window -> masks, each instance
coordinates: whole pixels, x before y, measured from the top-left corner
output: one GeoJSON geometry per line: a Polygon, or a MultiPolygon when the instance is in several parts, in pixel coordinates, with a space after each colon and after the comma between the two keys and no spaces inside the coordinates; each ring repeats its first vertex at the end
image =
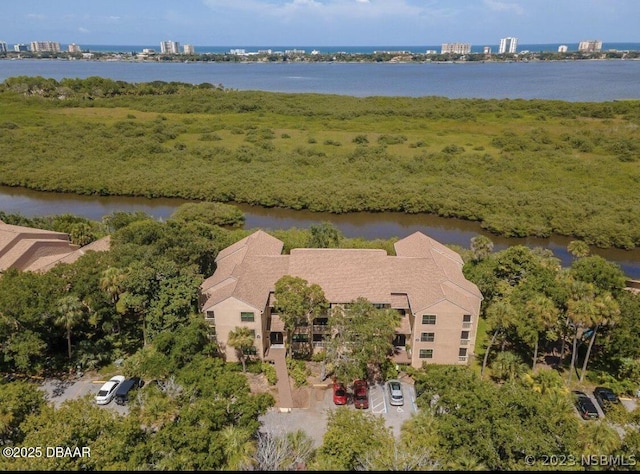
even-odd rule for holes
{"type": "Polygon", "coordinates": [[[432,325],[436,324],[436,315],[423,315],[422,318],[422,324],[427,324],[432,325]]]}
{"type": "Polygon", "coordinates": [[[215,316],[214,311],[206,311],[206,319],[210,320],[214,320],[215,318],[215,316]]]}
{"type": "Polygon", "coordinates": [[[252,347],[244,349],[243,352],[246,355],[255,355],[257,354],[257,350],[255,346],[252,346],[252,347]]]}
{"type": "Polygon", "coordinates": [[[252,312],[241,312],[241,321],[244,322],[254,322],[254,313],[252,312]]]}
{"type": "Polygon", "coordinates": [[[459,348],[459,361],[463,362],[467,360],[467,348],[459,348]]]}
{"type": "Polygon", "coordinates": [[[295,342],[308,342],[309,340],[309,336],[308,334],[300,333],[296,333],[292,335],[292,341],[295,342]]]}
{"type": "Polygon", "coordinates": [[[462,331],[461,334],[461,339],[464,340],[468,340],[469,338],[469,331],[462,331]]]}
{"type": "Polygon", "coordinates": [[[434,342],[435,334],[436,333],[431,332],[429,333],[421,333],[421,337],[420,341],[423,342],[434,342]]]}
{"type": "Polygon", "coordinates": [[[420,349],[419,353],[419,357],[422,359],[431,359],[433,356],[433,349],[420,349]]]}
{"type": "Polygon", "coordinates": [[[250,332],[251,337],[255,339],[256,335],[256,333],[255,329],[252,329],[248,332],[250,332]]]}
{"type": "Polygon", "coordinates": [[[467,314],[466,314],[464,315],[463,316],[463,321],[462,326],[463,328],[467,328],[471,327],[471,315],[467,314]]]}

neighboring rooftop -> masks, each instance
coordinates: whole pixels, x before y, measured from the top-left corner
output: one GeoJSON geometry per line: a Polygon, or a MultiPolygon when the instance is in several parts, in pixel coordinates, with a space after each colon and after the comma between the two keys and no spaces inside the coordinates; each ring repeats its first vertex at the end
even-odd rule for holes
{"type": "Polygon", "coordinates": [[[69,235],[65,233],[27,227],[7,224],[0,220],[0,272],[13,268],[24,271],[46,272],[58,263],[72,263],[89,250],[98,251],[108,250],[110,241],[108,236],[81,248],[70,243],[69,235]]]}

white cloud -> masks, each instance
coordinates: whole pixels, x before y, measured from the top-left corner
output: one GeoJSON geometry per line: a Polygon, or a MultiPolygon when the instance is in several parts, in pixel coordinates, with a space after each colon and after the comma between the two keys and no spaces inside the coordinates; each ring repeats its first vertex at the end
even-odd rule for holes
{"type": "Polygon", "coordinates": [[[82,27],[78,27],[78,31],[81,33],[90,33],[91,31],[89,29],[82,27]]]}

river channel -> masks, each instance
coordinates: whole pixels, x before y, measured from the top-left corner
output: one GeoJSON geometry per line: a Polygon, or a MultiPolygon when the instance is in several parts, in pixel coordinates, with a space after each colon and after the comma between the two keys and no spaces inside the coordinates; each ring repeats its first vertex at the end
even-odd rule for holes
{"type": "MultiPolygon", "coordinates": [[[[336,214],[273,208],[265,208],[241,204],[236,204],[245,214],[245,228],[269,230],[295,228],[305,228],[324,221],[331,222],[347,237],[359,237],[367,239],[385,239],[393,237],[401,238],[419,230],[443,244],[453,244],[468,248],[472,238],[478,235],[486,235],[494,244],[494,250],[501,250],[513,245],[521,245],[551,249],[565,267],[570,265],[572,257],[566,249],[572,238],[559,236],[548,238],[529,238],[519,239],[496,236],[482,229],[479,223],[424,214],[383,213],[362,213],[336,214]]],[[[19,188],[0,186],[0,211],[19,214],[29,217],[54,215],[68,213],[95,220],[116,211],[142,211],[158,219],[167,219],[179,205],[187,201],[179,199],[107,196],[89,196],[35,191],[19,188]]],[[[629,278],[640,279],[640,249],[629,251],[618,249],[601,249],[593,247],[592,252],[618,264],[629,278]]]]}

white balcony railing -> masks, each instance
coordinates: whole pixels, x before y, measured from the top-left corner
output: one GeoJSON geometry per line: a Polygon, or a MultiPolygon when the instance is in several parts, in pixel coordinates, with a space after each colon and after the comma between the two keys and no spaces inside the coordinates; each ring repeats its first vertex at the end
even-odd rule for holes
{"type": "Polygon", "coordinates": [[[461,362],[466,362],[467,360],[467,356],[459,356],[458,359],[461,362]]]}
{"type": "Polygon", "coordinates": [[[464,346],[468,345],[470,340],[468,339],[461,339],[460,344],[460,345],[464,346]]]}

